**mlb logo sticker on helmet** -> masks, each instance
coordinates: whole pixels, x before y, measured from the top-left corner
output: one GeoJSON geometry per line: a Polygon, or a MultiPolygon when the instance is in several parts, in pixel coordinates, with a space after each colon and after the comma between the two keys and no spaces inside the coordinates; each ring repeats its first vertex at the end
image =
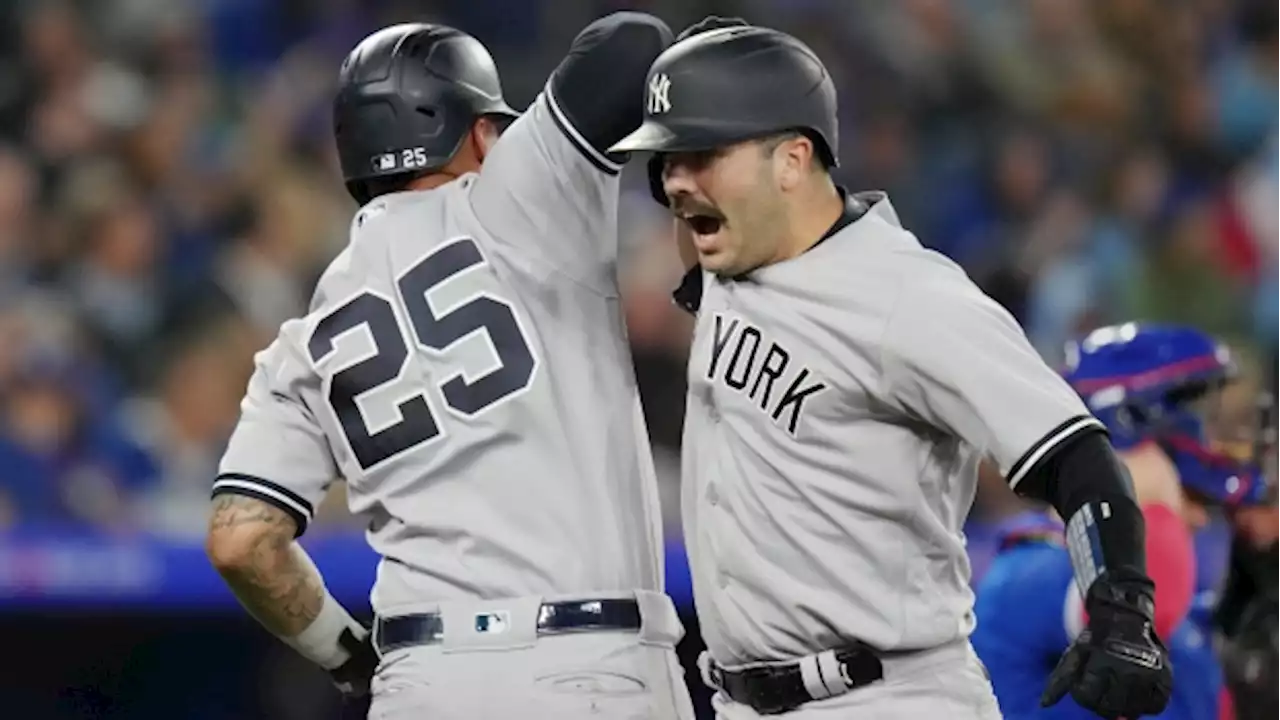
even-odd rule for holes
{"type": "Polygon", "coordinates": [[[397,152],[384,153],[376,156],[372,159],[372,166],[375,172],[382,173],[392,172],[401,169],[407,170],[423,168],[428,165],[428,156],[425,147],[417,147],[400,151],[397,158],[397,152]]]}

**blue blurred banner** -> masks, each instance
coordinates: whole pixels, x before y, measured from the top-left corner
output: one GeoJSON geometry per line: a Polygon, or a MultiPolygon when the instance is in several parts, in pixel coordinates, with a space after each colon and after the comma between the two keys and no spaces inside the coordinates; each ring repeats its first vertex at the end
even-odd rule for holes
{"type": "MultiPolygon", "coordinates": [[[[235,610],[236,601],[212,568],[199,542],[178,543],[138,537],[115,538],[67,533],[28,531],[0,534],[0,610],[37,610],[59,608],[118,610],[122,609],[169,610],[235,610]]],[[[377,557],[360,535],[340,534],[304,538],[302,542],[320,568],[331,592],[350,608],[368,608],[368,594],[375,576],[377,557]]],[[[682,611],[692,611],[691,586],[683,547],[673,542],[666,551],[667,589],[682,611]]]]}

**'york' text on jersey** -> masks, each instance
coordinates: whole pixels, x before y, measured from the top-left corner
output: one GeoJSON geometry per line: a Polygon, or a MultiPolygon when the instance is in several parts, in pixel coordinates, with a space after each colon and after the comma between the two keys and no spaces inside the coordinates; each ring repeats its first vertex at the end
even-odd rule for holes
{"type": "Polygon", "coordinates": [[[717,313],[712,316],[713,330],[712,344],[705,375],[706,379],[720,382],[736,392],[743,393],[760,410],[795,436],[807,401],[828,387],[810,369],[792,361],[793,354],[773,340],[766,338],[760,329],[738,318],[731,319],[717,313]]]}

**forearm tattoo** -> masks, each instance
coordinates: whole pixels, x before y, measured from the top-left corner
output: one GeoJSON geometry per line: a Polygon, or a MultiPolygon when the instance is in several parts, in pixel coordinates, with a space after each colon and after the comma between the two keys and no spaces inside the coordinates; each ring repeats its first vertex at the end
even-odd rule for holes
{"type": "Polygon", "coordinates": [[[294,540],[295,524],[283,511],[253,498],[235,495],[221,495],[215,498],[209,530],[212,543],[226,542],[233,547],[240,543],[247,543],[249,547],[243,561],[219,567],[222,576],[245,609],[271,632],[282,637],[296,636],[309,626],[319,614],[323,599],[323,583],[314,565],[294,540]]]}

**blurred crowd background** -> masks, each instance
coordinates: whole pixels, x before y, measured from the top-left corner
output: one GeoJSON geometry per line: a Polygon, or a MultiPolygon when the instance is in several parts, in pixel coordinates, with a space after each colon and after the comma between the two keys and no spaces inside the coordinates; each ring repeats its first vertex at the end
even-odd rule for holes
{"type": "MultiPolygon", "coordinates": [[[[1133,318],[1192,322],[1231,341],[1258,384],[1274,387],[1277,364],[1277,20],[1275,0],[436,0],[5,0],[0,3],[0,528],[42,525],[193,539],[203,534],[209,486],[247,380],[253,353],[270,342],[281,321],[304,311],[317,275],[344,243],[354,205],[340,187],[327,106],[340,59],[362,36],[382,25],[412,19],[446,20],[476,35],[493,50],[513,105],[531,102],[575,33],[595,16],[623,7],[652,10],[678,28],[710,12],[741,16],[800,35],[827,61],[841,92],[840,180],[852,189],[887,189],[905,223],[924,243],[958,260],[983,287],[1017,316],[1040,351],[1053,363],[1067,337],[1096,324],[1133,318]]],[[[628,320],[674,538],[684,359],[690,325],[668,300],[679,271],[668,228],[635,171],[628,171],[622,212],[628,320]]],[[[973,534],[1014,507],[1008,495],[984,489],[972,520],[973,534]]],[[[312,533],[355,529],[338,490],[312,533]]]]}

